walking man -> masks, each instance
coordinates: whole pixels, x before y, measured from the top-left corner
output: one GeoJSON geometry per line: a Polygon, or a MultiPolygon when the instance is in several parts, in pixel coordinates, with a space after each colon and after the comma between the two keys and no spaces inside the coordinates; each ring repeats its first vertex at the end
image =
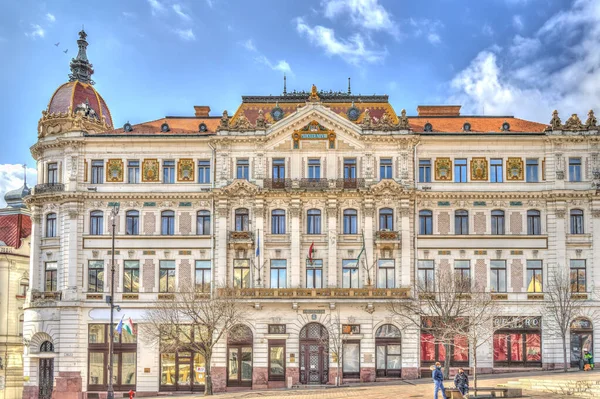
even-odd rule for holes
{"type": "Polygon", "coordinates": [[[467,397],[469,389],[469,385],[468,376],[464,373],[464,369],[463,368],[459,368],[459,370],[454,379],[454,385],[465,398],[467,397]]]}
{"type": "Polygon", "coordinates": [[[441,366],[440,362],[436,362],[435,367],[433,371],[432,376],[434,383],[434,399],[438,399],[438,391],[442,390],[441,391],[443,399],[447,399],[446,393],[445,392],[445,388],[443,384],[444,377],[442,372],[441,370],[441,366]]]}

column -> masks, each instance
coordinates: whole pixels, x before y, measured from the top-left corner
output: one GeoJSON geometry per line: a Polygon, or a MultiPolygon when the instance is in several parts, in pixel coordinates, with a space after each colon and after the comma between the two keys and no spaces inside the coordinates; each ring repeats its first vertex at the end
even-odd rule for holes
{"type": "Polygon", "coordinates": [[[374,287],[376,284],[376,277],[377,267],[374,263],[375,256],[374,251],[377,250],[374,246],[373,221],[373,218],[375,210],[372,198],[365,198],[363,209],[364,217],[364,229],[365,251],[363,255],[366,263],[366,269],[361,265],[357,265],[362,269],[361,273],[363,276],[363,284],[368,285],[368,278],[367,273],[370,274],[371,283],[374,287]]]}
{"type": "Polygon", "coordinates": [[[300,264],[301,254],[300,252],[301,248],[300,221],[301,208],[298,199],[292,199],[292,207],[289,208],[289,212],[291,219],[291,256],[290,271],[291,283],[290,287],[294,288],[296,287],[300,287],[300,276],[301,262],[300,264]]]}
{"type": "Polygon", "coordinates": [[[31,239],[31,248],[32,248],[30,260],[30,269],[29,273],[30,283],[30,291],[34,289],[43,291],[42,271],[40,269],[41,236],[42,230],[42,211],[40,207],[36,206],[32,206],[31,211],[32,228],[31,239]]]}
{"type": "Polygon", "coordinates": [[[400,282],[400,287],[410,287],[411,283],[411,272],[412,268],[411,255],[412,251],[411,244],[412,240],[411,239],[410,216],[410,199],[402,199],[400,202],[400,225],[401,243],[400,282]]]}
{"type": "Polygon", "coordinates": [[[226,269],[227,271],[227,255],[228,251],[227,246],[227,218],[229,211],[227,203],[227,200],[218,200],[217,209],[218,218],[217,227],[216,260],[216,272],[213,278],[217,287],[223,287],[228,285],[226,269]]]}
{"type": "Polygon", "coordinates": [[[338,235],[337,220],[338,210],[336,198],[330,198],[328,201],[326,211],[328,221],[327,225],[328,231],[328,241],[329,239],[328,248],[328,274],[327,283],[329,287],[338,287],[338,275],[337,252],[337,239],[338,235]]]}

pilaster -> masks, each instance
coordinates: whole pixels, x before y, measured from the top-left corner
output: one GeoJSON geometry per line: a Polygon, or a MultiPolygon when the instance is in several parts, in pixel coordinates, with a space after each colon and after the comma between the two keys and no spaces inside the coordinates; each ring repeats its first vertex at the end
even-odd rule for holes
{"type": "Polygon", "coordinates": [[[328,221],[327,225],[328,233],[328,261],[327,285],[330,287],[338,287],[338,275],[337,252],[337,239],[338,229],[337,225],[338,207],[337,200],[334,198],[328,198],[326,212],[328,221]]]}
{"type": "Polygon", "coordinates": [[[400,226],[401,244],[400,249],[401,253],[400,270],[400,283],[402,287],[409,287],[411,284],[411,272],[412,268],[411,255],[412,251],[411,244],[410,210],[410,203],[408,199],[403,199],[400,203],[400,207],[399,211],[400,217],[400,226]]]}
{"type": "Polygon", "coordinates": [[[291,219],[291,262],[290,267],[291,283],[291,287],[300,287],[300,272],[301,268],[300,261],[300,248],[301,244],[300,231],[300,219],[301,211],[299,199],[293,199],[289,212],[291,219]]]}

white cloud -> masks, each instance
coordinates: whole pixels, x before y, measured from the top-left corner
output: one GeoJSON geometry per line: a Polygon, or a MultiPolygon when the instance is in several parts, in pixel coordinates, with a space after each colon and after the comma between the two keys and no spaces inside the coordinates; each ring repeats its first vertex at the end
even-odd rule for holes
{"type": "Polygon", "coordinates": [[[408,21],[411,27],[411,32],[413,36],[417,38],[421,37],[425,37],[430,43],[435,45],[441,43],[441,38],[438,32],[444,27],[443,23],[439,20],[431,20],[426,18],[422,18],[418,19],[410,18],[408,21]]]}
{"type": "Polygon", "coordinates": [[[541,46],[541,41],[537,38],[528,38],[516,35],[513,40],[513,45],[509,49],[512,55],[516,56],[519,59],[528,57],[535,54],[539,50],[541,46]]]}
{"type": "Polygon", "coordinates": [[[252,52],[256,52],[257,50],[254,44],[252,39],[249,39],[243,42],[242,41],[242,46],[247,50],[252,52]]]}
{"type": "Polygon", "coordinates": [[[486,36],[492,36],[494,35],[494,31],[492,27],[488,24],[486,22],[482,28],[482,34],[486,36]]]}
{"type": "Polygon", "coordinates": [[[182,40],[189,41],[194,41],[196,38],[194,34],[192,29],[191,28],[189,29],[175,29],[174,31],[182,40]]]}
{"type": "Polygon", "coordinates": [[[46,18],[50,23],[51,21],[51,23],[56,21],[56,19],[54,15],[50,13],[48,13],[46,14],[46,18]]]}
{"type": "Polygon", "coordinates": [[[399,32],[397,24],[394,21],[391,14],[376,0],[324,0],[321,3],[324,8],[324,15],[328,18],[333,19],[343,14],[348,14],[351,23],[366,30],[385,31],[392,35],[397,37],[399,32]]]}
{"type": "Polygon", "coordinates": [[[31,31],[25,33],[26,36],[35,39],[36,37],[43,38],[45,37],[45,31],[40,25],[36,24],[31,24],[31,31]]]}
{"type": "Polygon", "coordinates": [[[151,8],[152,15],[156,15],[165,11],[166,10],[165,7],[160,1],[156,0],[147,0],[151,8]]]}
{"type": "Polygon", "coordinates": [[[186,21],[190,21],[191,19],[190,15],[187,14],[183,12],[183,11],[180,4],[173,4],[172,7],[174,11],[182,20],[186,21]]]}
{"type": "Polygon", "coordinates": [[[441,43],[441,39],[439,35],[436,33],[429,33],[427,37],[428,41],[432,44],[437,44],[441,43]]]}
{"type": "Polygon", "coordinates": [[[377,50],[368,48],[362,35],[357,33],[346,39],[340,39],[336,38],[334,30],[321,26],[316,26],[312,27],[305,23],[302,18],[297,18],[296,23],[296,28],[299,33],[306,36],[310,42],[319,47],[323,48],[328,55],[336,55],[341,57],[347,62],[353,65],[357,65],[363,62],[372,63],[380,62],[387,56],[387,49],[377,50]]]}
{"type": "Polygon", "coordinates": [[[136,16],[136,14],[132,12],[129,12],[123,11],[122,14],[124,17],[129,18],[135,18],[136,16]]]}
{"type": "MultiPolygon", "coordinates": [[[[23,185],[23,166],[18,164],[0,164],[0,207],[5,207],[4,195],[9,191],[19,188],[23,185]]],[[[33,168],[27,168],[27,184],[30,188],[35,185],[37,176],[37,171],[33,168]]]]}
{"type": "Polygon", "coordinates": [[[521,30],[524,28],[524,24],[523,19],[520,15],[514,15],[512,19],[513,27],[517,30],[521,30]]]}
{"type": "Polygon", "coordinates": [[[263,64],[273,70],[278,71],[285,73],[289,75],[293,75],[293,71],[287,61],[283,60],[279,60],[277,63],[273,64],[267,57],[263,55],[259,55],[254,59],[259,63],[263,64]]]}

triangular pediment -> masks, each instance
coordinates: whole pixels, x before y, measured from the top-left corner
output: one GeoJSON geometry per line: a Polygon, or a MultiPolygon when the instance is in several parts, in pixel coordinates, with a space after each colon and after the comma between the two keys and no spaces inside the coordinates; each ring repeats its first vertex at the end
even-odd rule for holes
{"type": "Polygon", "coordinates": [[[259,187],[255,185],[244,179],[235,179],[232,183],[222,188],[221,191],[225,194],[229,196],[243,197],[252,196],[256,195],[259,190],[259,187]]]}
{"type": "Polygon", "coordinates": [[[402,185],[398,183],[392,179],[384,179],[376,184],[370,187],[370,193],[373,195],[393,195],[403,193],[404,190],[402,185]]]}

